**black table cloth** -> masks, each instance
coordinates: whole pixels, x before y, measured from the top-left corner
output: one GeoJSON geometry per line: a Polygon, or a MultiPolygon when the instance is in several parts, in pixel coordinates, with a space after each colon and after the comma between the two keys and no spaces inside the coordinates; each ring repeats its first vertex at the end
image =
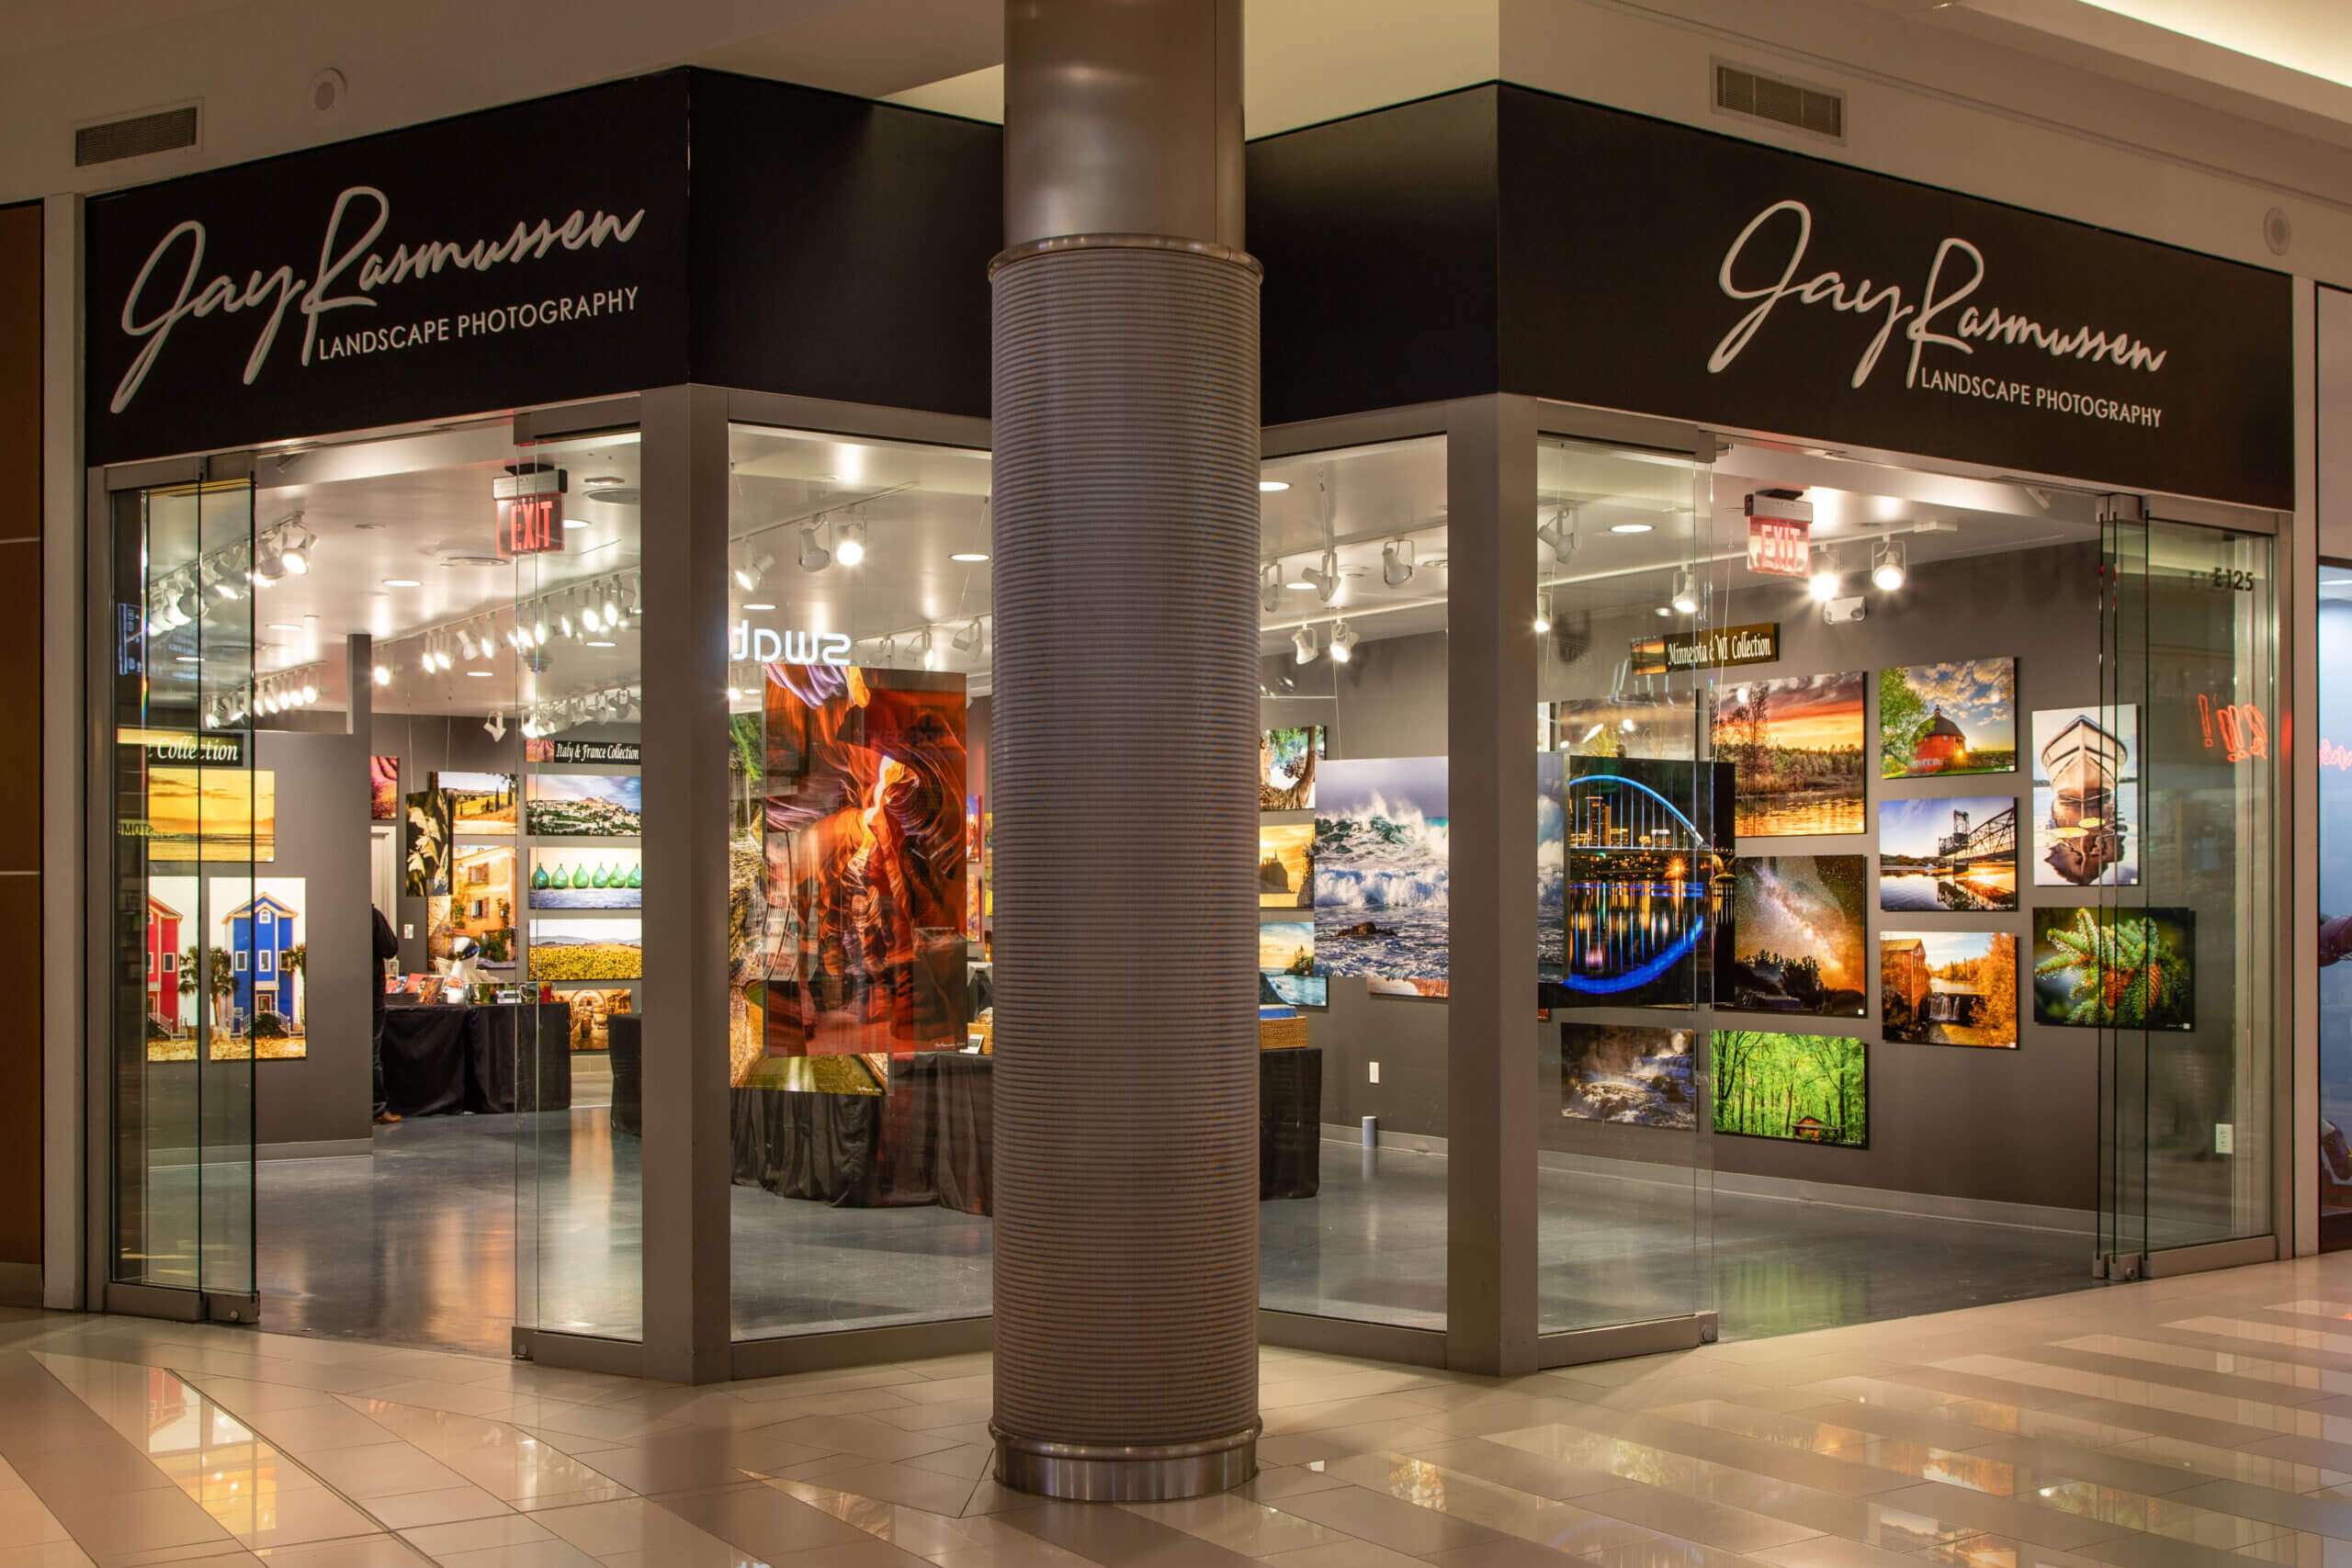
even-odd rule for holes
{"type": "MultiPolygon", "coordinates": [[[[993,1057],[942,1051],[893,1061],[893,1092],[887,1097],[737,1089],[730,1091],[734,1182],[776,1193],[845,1207],[896,1206],[933,1202],[966,1213],[989,1213],[993,1057]]],[[[1319,1189],[1321,1050],[1311,1046],[1261,1051],[1261,1196],[1263,1200],[1312,1198],[1319,1189]]],[[[623,1088],[621,1019],[614,1020],[616,1066],[613,1122],[616,1130],[634,1130],[639,1117],[636,1073],[623,1088]]]]}
{"type": "Polygon", "coordinates": [[[405,1117],[452,1114],[465,1110],[468,1053],[471,1030],[470,1007],[445,1005],[388,1006],[384,1020],[383,1056],[385,1099],[389,1109],[405,1117]]]}
{"type": "Polygon", "coordinates": [[[387,1007],[384,1043],[385,1090],[388,1108],[403,1116],[569,1110],[571,1102],[568,1003],[516,1005],[427,1004],[387,1007]]]}
{"type": "MultiPolygon", "coordinates": [[[[638,1136],[641,1131],[642,1030],[639,1014],[614,1014],[608,1018],[608,1059],[612,1078],[609,1117],[614,1132],[638,1136]]],[[[737,1179],[742,1179],[739,1168],[737,1179]]]]}

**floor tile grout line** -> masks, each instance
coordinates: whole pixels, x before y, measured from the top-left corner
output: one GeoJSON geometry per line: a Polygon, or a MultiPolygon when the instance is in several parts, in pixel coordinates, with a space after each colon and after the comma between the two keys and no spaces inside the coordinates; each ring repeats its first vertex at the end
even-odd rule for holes
{"type": "MultiPolygon", "coordinates": [[[[432,1564],[436,1561],[406,1540],[360,1500],[328,1482],[277,1439],[268,1438],[254,1422],[218,1399],[200,1382],[175,1368],[165,1367],[162,1369],[192,1388],[256,1438],[268,1442],[282,1461],[290,1463],[320,1488],[334,1496],[378,1527],[376,1533],[396,1540],[424,1563],[432,1564]]],[[[325,1542],[287,1543],[309,1546],[325,1542]]],[[[345,1537],[331,1540],[350,1540],[362,1538],[345,1537]]],[[[413,1444],[403,1444],[414,1450],[413,1444]]]]}

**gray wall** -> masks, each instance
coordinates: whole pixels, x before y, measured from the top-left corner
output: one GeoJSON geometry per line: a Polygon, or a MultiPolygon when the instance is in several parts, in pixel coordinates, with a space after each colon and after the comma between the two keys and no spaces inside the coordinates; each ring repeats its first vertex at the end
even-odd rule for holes
{"type": "Polygon", "coordinates": [[[368,756],[364,737],[343,732],[262,730],[255,735],[255,766],[276,773],[275,859],[254,868],[256,876],[299,876],[306,879],[300,936],[307,946],[304,975],[307,1056],[295,1060],[255,1063],[255,1143],[264,1145],[368,1139],[372,1107],[372,1032],[368,982],[372,935],[368,899],[368,756]]]}
{"type": "MultiPolygon", "coordinates": [[[[1857,1151],[1727,1136],[1712,1139],[1711,1161],[1719,1171],[2076,1209],[2097,1204],[2098,1032],[2034,1024],[2028,973],[2022,1019],[2017,1051],[1883,1043],[1875,1010],[1868,1021],[1781,1021],[1781,1027],[1862,1036],[1869,1043],[1871,1147],[1857,1151]]],[[[1758,677],[2010,656],[2018,660],[2018,772],[1870,785],[1869,831],[1860,836],[1747,840],[1748,853],[1876,853],[1876,806],[1882,795],[2007,795],[2030,816],[2030,714],[2033,708],[2099,700],[2097,547],[2080,544],[1919,566],[1897,603],[1872,592],[1868,618],[1855,626],[1826,626],[1799,585],[1746,592],[1716,611],[1721,622],[1780,621],[1783,661],[1738,671],[1758,677]]],[[[1328,754],[1339,758],[1442,754],[1448,746],[1442,633],[1360,644],[1349,666],[1267,661],[1265,723],[1329,725],[1328,754]]],[[[1387,1132],[1445,1134],[1445,1004],[1367,996],[1361,981],[1333,980],[1329,1010],[1309,1016],[1309,1040],[1325,1050],[1324,1119],[1342,1124],[1375,1113],[1387,1132]],[[1382,1083],[1368,1083],[1370,1062],[1380,1062],[1382,1083]]],[[[1577,1154],[1674,1164],[1696,1158],[1695,1136],[1561,1118],[1557,1025],[1544,1028],[1544,1147],[1577,1154]]],[[[2033,887],[2030,845],[2020,845],[2020,911],[1996,915],[1881,915],[1871,878],[1870,953],[1883,926],[2000,930],[2018,936],[2021,971],[2030,969],[2032,907],[2094,902],[2082,890],[2033,887]]],[[[1605,694],[1630,637],[1655,633],[1657,622],[1639,609],[1616,620],[1599,616],[1580,660],[1546,662],[1545,700],[1605,694]]],[[[2199,928],[2199,997],[2229,986],[2229,937],[2210,943],[2199,928]]],[[[1589,1010],[1578,1018],[1668,1027],[1677,1016],[1658,1010],[1589,1010]]],[[[2157,1051],[2190,1049],[2190,1041],[2158,1040],[2157,1051]]],[[[2143,857],[2162,857],[2162,844],[2143,843],[2143,857]]],[[[1875,680],[1868,730],[1875,746],[1875,680]]]]}

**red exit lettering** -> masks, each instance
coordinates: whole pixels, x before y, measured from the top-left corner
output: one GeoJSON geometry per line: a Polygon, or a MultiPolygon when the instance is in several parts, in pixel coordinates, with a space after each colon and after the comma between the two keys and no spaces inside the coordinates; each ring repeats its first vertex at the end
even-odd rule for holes
{"type": "Polygon", "coordinates": [[[498,548],[503,555],[517,556],[559,552],[564,549],[564,534],[560,496],[551,494],[523,497],[499,502],[498,548]]]}

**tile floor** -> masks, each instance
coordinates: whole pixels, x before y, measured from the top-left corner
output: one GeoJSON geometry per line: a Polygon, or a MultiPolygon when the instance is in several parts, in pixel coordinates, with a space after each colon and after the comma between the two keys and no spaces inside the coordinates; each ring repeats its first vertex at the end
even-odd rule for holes
{"type": "Polygon", "coordinates": [[[134,1319],[0,1312],[0,1568],[268,1563],[283,1568],[1517,1568],[1575,1558],[1616,1568],[2219,1568],[2252,1562],[2325,1567],[2352,1555],[2352,1254],[1757,1340],[1501,1382],[1271,1349],[1263,1353],[1261,1473],[1240,1492],[1180,1505],[1058,1506],[1001,1491],[988,1476],[986,1355],[689,1390],[481,1358],[134,1319]]]}

